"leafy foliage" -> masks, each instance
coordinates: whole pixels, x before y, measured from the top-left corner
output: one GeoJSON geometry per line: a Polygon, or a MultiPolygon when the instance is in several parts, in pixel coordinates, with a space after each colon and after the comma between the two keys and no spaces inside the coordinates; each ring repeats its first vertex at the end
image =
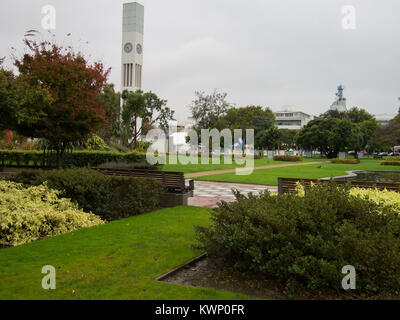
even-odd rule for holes
{"type": "Polygon", "coordinates": [[[359,164],[360,162],[360,160],[358,159],[342,159],[334,158],[336,159],[331,159],[330,161],[331,163],[342,164],[359,164]]]}
{"type": "Polygon", "coordinates": [[[226,101],[227,93],[220,93],[215,89],[211,94],[207,94],[204,92],[195,91],[196,96],[192,103],[191,108],[192,117],[196,122],[196,130],[205,129],[214,129],[222,130],[225,128],[225,124],[223,123],[222,118],[227,114],[228,110],[232,108],[232,104],[226,101]]]}
{"type": "Polygon", "coordinates": [[[254,129],[255,135],[262,131],[266,130],[270,128],[274,125],[275,118],[274,114],[270,108],[264,108],[260,106],[249,106],[245,107],[237,108],[234,107],[227,110],[225,115],[221,118],[221,122],[224,124],[225,128],[228,128],[232,130],[236,129],[240,129],[244,130],[249,129],[254,129]]]}
{"type": "Polygon", "coordinates": [[[281,132],[277,127],[273,126],[266,130],[260,132],[256,135],[255,140],[255,144],[257,148],[273,150],[278,149],[280,144],[281,132]]]}
{"type": "Polygon", "coordinates": [[[400,166],[400,161],[392,160],[385,160],[381,162],[381,165],[394,166],[400,166]]]}
{"type": "Polygon", "coordinates": [[[105,116],[109,125],[100,129],[98,133],[108,144],[115,138],[119,137],[120,131],[120,93],[115,91],[114,84],[109,83],[105,85],[103,91],[100,95],[99,98],[105,106],[105,116]]]}
{"type": "Polygon", "coordinates": [[[378,127],[378,128],[374,135],[371,143],[374,150],[388,151],[394,146],[400,145],[400,114],[390,121],[388,125],[378,127]]]}
{"type": "Polygon", "coordinates": [[[46,237],[51,237],[83,228],[99,225],[105,223],[101,219],[93,214],[81,211],[76,204],[72,203],[69,199],[61,198],[60,191],[49,189],[46,183],[37,186],[33,186],[26,188],[21,184],[0,180],[0,245],[15,246],[34,241],[46,237]]]}
{"type": "Polygon", "coordinates": [[[373,138],[378,129],[378,124],[374,116],[369,113],[364,109],[356,107],[354,107],[347,111],[342,112],[335,110],[330,110],[320,116],[320,118],[329,119],[336,119],[348,121],[356,125],[354,128],[358,128],[356,133],[357,135],[355,140],[350,147],[355,150],[373,149],[373,138]]]}
{"type": "Polygon", "coordinates": [[[276,161],[282,161],[297,162],[302,161],[302,157],[301,156],[289,155],[283,155],[281,156],[277,155],[279,156],[274,156],[273,160],[276,161]]]}
{"type": "Polygon", "coordinates": [[[356,125],[347,120],[342,120],[335,118],[318,118],[311,121],[299,132],[297,140],[298,145],[307,150],[318,150],[329,158],[336,158],[339,152],[350,148],[354,148],[359,146],[363,137],[360,128],[356,125]]]}
{"type": "MultiPolygon", "coordinates": [[[[134,164],[135,163],[149,167],[149,165],[146,160],[146,154],[134,151],[127,153],[100,151],[75,151],[68,155],[67,160],[67,164],[74,167],[93,167],[110,162],[121,162],[134,164]]],[[[31,150],[27,151],[21,150],[0,150],[0,165],[4,166],[31,167],[39,167],[43,166],[43,151],[39,151],[31,150]]]]}
{"type": "Polygon", "coordinates": [[[90,150],[105,151],[109,151],[110,149],[105,143],[103,139],[96,135],[93,135],[92,137],[87,140],[86,145],[89,151],[90,150]]]}
{"type": "Polygon", "coordinates": [[[112,220],[119,219],[151,211],[157,208],[159,204],[162,189],[160,183],[154,179],[107,176],[93,170],[87,169],[70,169],[66,170],[59,170],[32,172],[23,172],[9,179],[28,185],[38,186],[46,181],[49,187],[60,191],[60,196],[68,198],[78,203],[79,207],[88,212],[90,211],[108,220],[112,220]]]}
{"type": "Polygon", "coordinates": [[[157,95],[152,92],[143,93],[140,89],[135,92],[128,92],[126,89],[122,94],[122,98],[124,101],[122,115],[121,136],[126,146],[132,146],[136,148],[140,136],[145,135],[157,123],[161,129],[166,130],[168,126],[168,122],[174,119],[174,111],[166,106],[167,100],[160,99],[157,95]],[[140,125],[138,121],[141,117],[142,124],[140,125]]]}
{"type": "Polygon", "coordinates": [[[280,129],[280,148],[289,149],[295,149],[297,146],[296,142],[298,130],[284,129],[280,129]]]}
{"type": "Polygon", "coordinates": [[[341,272],[343,265],[353,265],[357,272],[357,293],[374,294],[378,292],[391,292],[396,294],[400,285],[400,213],[398,207],[392,205],[382,206],[364,195],[352,195],[347,187],[343,187],[332,184],[320,184],[306,189],[303,196],[295,194],[271,195],[267,192],[259,196],[244,197],[236,192],[237,203],[221,203],[218,208],[212,212],[212,225],[208,227],[197,227],[197,234],[200,248],[207,251],[210,256],[222,258],[226,262],[245,273],[263,275],[268,278],[280,280],[285,283],[287,293],[303,289],[312,293],[323,291],[342,291],[341,283],[343,276],[341,272]]]}
{"type": "Polygon", "coordinates": [[[16,94],[17,104],[12,115],[9,129],[13,129],[25,136],[46,139],[57,152],[57,159],[58,167],[61,168],[65,150],[70,143],[85,141],[91,133],[96,131],[106,125],[104,101],[98,98],[105,85],[110,70],[106,70],[101,62],[90,64],[81,53],[75,53],[69,48],[64,48],[48,41],[38,42],[30,40],[24,40],[28,51],[21,59],[14,60],[19,72],[18,80],[26,87],[37,88],[38,93],[27,95],[33,99],[27,99],[20,94],[16,94]],[[46,91],[50,98],[41,92],[46,91]]]}
{"type": "Polygon", "coordinates": [[[43,83],[28,82],[26,75],[15,76],[12,71],[7,70],[1,67],[3,60],[0,58],[0,130],[9,129],[17,129],[19,123],[25,123],[34,124],[44,113],[43,109],[44,109],[53,101],[49,91],[43,83]]]}

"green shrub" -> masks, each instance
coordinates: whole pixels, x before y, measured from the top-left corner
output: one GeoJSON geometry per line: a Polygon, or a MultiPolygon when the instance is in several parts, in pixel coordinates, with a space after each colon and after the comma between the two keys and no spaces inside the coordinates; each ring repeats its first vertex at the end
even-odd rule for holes
{"type": "Polygon", "coordinates": [[[400,156],[386,156],[388,157],[383,157],[384,160],[396,161],[400,161],[400,156]]]}
{"type": "Polygon", "coordinates": [[[160,183],[154,179],[144,178],[116,177],[110,177],[109,184],[109,188],[113,192],[108,192],[107,197],[103,200],[103,204],[98,211],[98,214],[110,220],[125,218],[154,210],[159,206],[162,189],[160,183]]]}
{"type": "Polygon", "coordinates": [[[90,150],[105,151],[109,151],[110,149],[107,145],[102,138],[96,135],[93,135],[92,137],[87,140],[86,145],[87,149],[90,150]]]}
{"type": "Polygon", "coordinates": [[[26,188],[22,185],[13,182],[0,180],[0,245],[11,246],[15,246],[37,240],[46,237],[53,236],[84,228],[105,223],[101,219],[93,214],[84,212],[78,209],[78,206],[67,199],[59,197],[60,191],[50,189],[45,185],[33,186],[26,188]]]}
{"type": "Polygon", "coordinates": [[[360,162],[360,160],[358,159],[342,159],[334,158],[336,159],[331,159],[330,162],[334,164],[359,164],[360,162]]]}
{"type": "MultiPolygon", "coordinates": [[[[125,153],[101,151],[74,151],[74,152],[66,154],[66,164],[75,167],[87,167],[89,166],[94,167],[109,162],[117,162],[140,163],[147,164],[146,158],[146,154],[133,151],[134,152],[125,153]]],[[[39,167],[43,166],[43,151],[4,150],[0,150],[0,165],[5,166],[32,167],[39,167]]]]}
{"type": "Polygon", "coordinates": [[[385,160],[381,162],[381,165],[396,166],[400,166],[400,161],[393,161],[389,160],[385,160]]]}
{"type": "Polygon", "coordinates": [[[106,176],[96,171],[82,168],[82,169],[53,170],[49,171],[25,172],[20,173],[8,179],[28,185],[37,186],[47,181],[49,187],[61,191],[60,195],[77,202],[80,208],[87,212],[90,211],[108,220],[114,220],[152,211],[159,205],[162,188],[160,183],[154,179],[142,178],[122,177],[106,176]]]}
{"type": "Polygon", "coordinates": [[[136,146],[135,150],[139,152],[147,152],[147,150],[152,144],[152,142],[144,141],[138,141],[136,146]]]}
{"type": "Polygon", "coordinates": [[[295,162],[302,161],[302,157],[301,156],[287,155],[280,155],[282,156],[276,155],[278,156],[274,156],[273,160],[276,161],[284,161],[295,162]]]}
{"type": "Polygon", "coordinates": [[[210,256],[220,258],[228,264],[247,274],[255,274],[284,282],[286,286],[285,291],[293,293],[303,289],[310,294],[318,292],[344,292],[341,286],[341,282],[344,276],[341,271],[344,266],[351,265],[355,267],[357,274],[357,290],[352,294],[387,292],[396,293],[400,285],[400,213],[396,207],[382,206],[364,197],[349,195],[349,186],[343,187],[331,183],[318,185],[311,188],[306,188],[304,196],[293,194],[271,195],[267,192],[259,196],[246,197],[236,194],[237,202],[220,204],[218,209],[212,211],[212,223],[210,227],[197,227],[198,248],[207,251],[210,256]]]}

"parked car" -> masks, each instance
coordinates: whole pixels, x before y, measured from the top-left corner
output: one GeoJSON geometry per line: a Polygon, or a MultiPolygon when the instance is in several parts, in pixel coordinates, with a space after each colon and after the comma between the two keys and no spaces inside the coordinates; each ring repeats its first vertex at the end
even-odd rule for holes
{"type": "Polygon", "coordinates": [[[386,152],[382,152],[377,155],[379,156],[388,156],[388,153],[386,152]]]}
{"type": "Polygon", "coordinates": [[[388,155],[390,156],[400,156],[400,153],[398,152],[393,152],[388,155]]]}
{"type": "Polygon", "coordinates": [[[356,151],[350,151],[349,150],[348,155],[352,156],[356,155],[356,151]]]}

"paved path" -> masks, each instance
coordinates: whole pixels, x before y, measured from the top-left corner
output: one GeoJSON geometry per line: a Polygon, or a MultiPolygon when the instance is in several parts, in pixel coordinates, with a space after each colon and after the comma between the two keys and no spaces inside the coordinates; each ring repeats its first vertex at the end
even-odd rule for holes
{"type": "MultiPolygon", "coordinates": [[[[237,169],[226,169],[222,170],[206,171],[193,173],[185,174],[185,178],[194,178],[206,176],[211,175],[223,174],[228,173],[235,173],[237,169]]],[[[304,163],[299,163],[281,164],[273,165],[259,166],[254,168],[254,170],[269,169],[274,168],[278,168],[294,166],[300,166],[304,165],[319,164],[323,162],[306,162],[304,163]]],[[[241,171],[246,171],[249,169],[243,168],[238,169],[241,171]]]]}
{"type": "Polygon", "coordinates": [[[244,195],[248,195],[250,193],[257,195],[263,191],[268,190],[271,192],[277,192],[277,187],[271,186],[255,185],[247,184],[227,183],[213,182],[199,181],[195,181],[194,197],[189,198],[189,205],[193,206],[208,207],[212,208],[217,207],[217,203],[223,200],[227,202],[235,201],[235,198],[232,192],[232,189],[236,189],[244,195]]]}

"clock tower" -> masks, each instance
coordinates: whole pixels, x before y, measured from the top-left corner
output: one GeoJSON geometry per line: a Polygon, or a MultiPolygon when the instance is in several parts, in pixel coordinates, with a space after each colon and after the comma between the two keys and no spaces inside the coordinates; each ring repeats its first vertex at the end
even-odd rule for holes
{"type": "Polygon", "coordinates": [[[123,4],[123,15],[122,38],[122,47],[121,92],[125,90],[131,91],[135,91],[142,88],[142,77],[143,55],[143,45],[144,23],[144,7],[140,4],[136,2],[132,2],[123,4]]]}

